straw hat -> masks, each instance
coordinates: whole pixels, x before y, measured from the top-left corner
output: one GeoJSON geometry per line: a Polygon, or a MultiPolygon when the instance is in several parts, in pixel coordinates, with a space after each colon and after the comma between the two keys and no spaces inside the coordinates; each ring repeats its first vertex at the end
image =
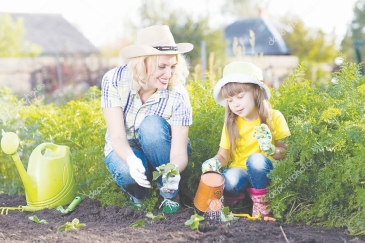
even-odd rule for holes
{"type": "Polygon", "coordinates": [[[241,83],[252,83],[258,85],[265,90],[266,95],[268,100],[270,98],[271,94],[269,89],[263,81],[263,75],[261,69],[253,64],[248,62],[239,62],[235,61],[225,66],[223,70],[223,78],[219,80],[215,86],[213,96],[217,103],[223,106],[227,105],[226,104],[226,100],[222,96],[221,92],[221,88],[225,85],[232,82],[241,83]]]}
{"type": "Polygon", "coordinates": [[[155,25],[143,29],[138,32],[137,39],[135,45],[130,45],[123,48],[120,52],[121,57],[128,59],[135,57],[153,55],[158,55],[177,54],[189,52],[193,49],[193,45],[190,43],[180,43],[176,44],[173,36],[168,26],[166,25],[155,25]]]}

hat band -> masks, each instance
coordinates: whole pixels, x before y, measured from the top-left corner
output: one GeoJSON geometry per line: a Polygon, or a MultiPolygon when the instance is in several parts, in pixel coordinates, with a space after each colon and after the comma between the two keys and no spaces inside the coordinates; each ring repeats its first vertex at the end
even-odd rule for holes
{"type": "Polygon", "coordinates": [[[179,49],[175,46],[154,46],[154,48],[160,51],[172,51],[170,50],[174,51],[176,51],[179,49]]]}

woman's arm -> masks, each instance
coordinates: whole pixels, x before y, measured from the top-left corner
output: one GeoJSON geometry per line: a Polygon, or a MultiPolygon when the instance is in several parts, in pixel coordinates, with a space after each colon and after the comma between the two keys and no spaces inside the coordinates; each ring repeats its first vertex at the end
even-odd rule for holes
{"type": "Polygon", "coordinates": [[[285,158],[285,155],[284,155],[287,150],[287,148],[288,144],[286,142],[279,140],[281,141],[275,141],[275,151],[273,155],[271,156],[276,160],[280,160],[285,158]]]}
{"type": "Polygon", "coordinates": [[[178,166],[179,168],[180,173],[185,169],[188,163],[188,154],[187,150],[188,142],[188,136],[189,126],[173,126],[172,124],[171,129],[171,134],[172,138],[171,143],[170,160],[169,162],[174,164],[178,166]]]}
{"type": "Polygon", "coordinates": [[[134,154],[128,142],[126,135],[124,121],[123,112],[120,107],[114,107],[112,108],[104,108],[104,114],[109,135],[111,142],[112,147],[114,151],[118,156],[120,158],[125,162],[129,156],[134,154]]]}

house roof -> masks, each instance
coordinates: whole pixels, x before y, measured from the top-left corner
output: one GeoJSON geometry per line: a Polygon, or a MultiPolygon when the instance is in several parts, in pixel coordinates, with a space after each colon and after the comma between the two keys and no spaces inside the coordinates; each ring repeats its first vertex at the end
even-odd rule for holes
{"type": "Polygon", "coordinates": [[[71,54],[81,54],[86,55],[99,52],[98,50],[87,38],[65,19],[59,14],[38,14],[16,13],[9,13],[13,20],[20,18],[23,20],[25,31],[25,39],[30,42],[39,45],[42,49],[42,55],[47,55],[62,54],[66,53],[71,54]]]}
{"type": "Polygon", "coordinates": [[[244,55],[260,54],[267,55],[289,55],[290,51],[284,40],[272,21],[271,21],[266,17],[260,17],[254,18],[249,18],[236,21],[225,28],[225,39],[229,40],[228,52],[228,56],[235,56],[233,49],[234,38],[236,37],[238,42],[239,47],[244,45],[244,55]],[[250,41],[251,37],[250,32],[251,29],[254,33],[255,37],[254,47],[251,46],[250,41]]]}

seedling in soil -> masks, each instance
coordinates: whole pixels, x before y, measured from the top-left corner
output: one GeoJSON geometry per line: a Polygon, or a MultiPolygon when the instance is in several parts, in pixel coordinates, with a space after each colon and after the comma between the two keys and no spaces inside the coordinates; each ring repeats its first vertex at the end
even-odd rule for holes
{"type": "Polygon", "coordinates": [[[234,220],[238,220],[238,217],[235,217],[231,211],[230,212],[229,207],[224,207],[222,210],[221,216],[221,220],[222,222],[226,222],[234,220]]]}
{"type": "Polygon", "coordinates": [[[146,215],[146,217],[151,218],[151,222],[152,224],[155,220],[159,219],[163,220],[161,219],[165,219],[167,218],[163,215],[155,215],[157,216],[153,215],[153,214],[152,212],[148,212],[146,215]]]}
{"type": "MultiPolygon", "coordinates": [[[[151,219],[151,223],[153,223],[155,220],[160,219],[162,219],[160,220],[167,218],[163,215],[158,215],[154,216],[152,212],[148,212],[146,215],[146,217],[151,219]]],[[[133,228],[141,227],[145,226],[145,220],[143,219],[141,219],[134,222],[135,223],[130,224],[130,227],[135,227],[133,228]]]]}
{"type": "Polygon", "coordinates": [[[178,169],[177,169],[176,165],[175,165],[171,163],[167,163],[169,164],[162,165],[156,168],[157,171],[153,171],[153,180],[157,180],[161,175],[166,174],[166,179],[167,179],[172,176],[178,175],[179,173],[178,169]]]}
{"type": "Polygon", "coordinates": [[[57,232],[61,232],[65,231],[76,230],[85,226],[85,224],[78,222],[80,221],[76,218],[75,218],[71,221],[73,222],[68,222],[63,225],[59,227],[58,226],[57,232]]]}
{"type": "Polygon", "coordinates": [[[131,224],[130,223],[130,227],[137,228],[137,227],[141,227],[145,226],[145,220],[143,219],[139,219],[141,220],[138,220],[134,222],[131,224]]]}
{"type": "Polygon", "coordinates": [[[40,220],[39,219],[35,214],[34,216],[32,216],[28,217],[28,219],[39,224],[47,224],[49,223],[45,220],[44,219],[40,220]]]}
{"type": "Polygon", "coordinates": [[[195,214],[191,216],[189,220],[188,220],[184,223],[186,226],[190,226],[190,228],[194,230],[194,229],[198,229],[200,224],[200,222],[204,220],[204,217],[199,215],[196,212],[195,214]]]}

